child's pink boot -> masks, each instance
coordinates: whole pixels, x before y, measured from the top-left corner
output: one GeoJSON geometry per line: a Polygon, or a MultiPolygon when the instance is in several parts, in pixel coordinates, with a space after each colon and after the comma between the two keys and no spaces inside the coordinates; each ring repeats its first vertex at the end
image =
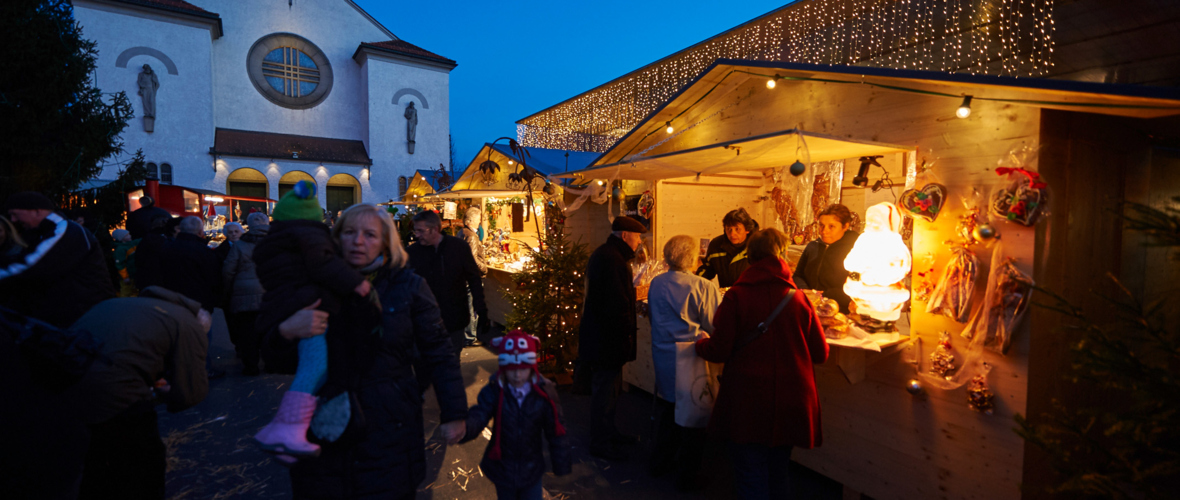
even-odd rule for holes
{"type": "Polygon", "coordinates": [[[256,434],[255,439],[264,450],[272,453],[296,456],[318,456],[321,447],[307,441],[306,434],[316,408],[316,397],[310,394],[296,391],[289,391],[284,394],[282,402],[274,419],[256,434]]]}

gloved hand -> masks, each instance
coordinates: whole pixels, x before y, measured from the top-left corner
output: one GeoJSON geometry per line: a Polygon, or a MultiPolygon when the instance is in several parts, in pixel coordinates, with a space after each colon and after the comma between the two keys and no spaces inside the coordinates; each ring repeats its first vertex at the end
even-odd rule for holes
{"type": "Polygon", "coordinates": [[[491,322],[486,311],[482,311],[484,312],[478,314],[476,329],[477,336],[482,337],[487,334],[491,327],[491,322]]]}

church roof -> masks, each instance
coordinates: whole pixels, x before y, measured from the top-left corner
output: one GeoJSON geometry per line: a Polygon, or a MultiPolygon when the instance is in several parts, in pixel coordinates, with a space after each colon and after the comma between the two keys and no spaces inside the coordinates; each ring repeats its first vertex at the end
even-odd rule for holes
{"type": "Polygon", "coordinates": [[[375,49],[382,52],[386,52],[421,59],[453,66],[457,65],[456,61],[426,50],[402,40],[391,40],[380,42],[364,42],[358,47],[358,51],[365,48],[375,49]]]}
{"type": "Polygon", "coordinates": [[[215,29],[214,38],[222,36],[223,30],[221,18],[217,13],[213,13],[185,1],[181,0],[110,0],[117,3],[144,8],[155,9],[200,18],[208,22],[215,22],[215,29]]]}
{"type": "Polygon", "coordinates": [[[250,131],[217,128],[215,134],[215,146],[210,150],[210,154],[246,157],[295,159],[303,161],[371,165],[372,161],[369,157],[362,141],[250,131]]]}

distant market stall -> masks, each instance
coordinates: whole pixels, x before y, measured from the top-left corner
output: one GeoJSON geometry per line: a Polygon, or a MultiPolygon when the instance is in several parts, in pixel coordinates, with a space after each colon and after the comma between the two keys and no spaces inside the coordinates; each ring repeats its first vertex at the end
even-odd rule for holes
{"type": "MultiPolygon", "coordinates": [[[[824,445],[813,450],[794,450],[793,459],[873,498],[1017,498],[1025,478],[1025,445],[1013,431],[1013,415],[1044,412],[1061,375],[1059,317],[1030,307],[1034,284],[1060,290],[1093,286],[1094,277],[1122,262],[1135,262],[1134,252],[1123,253],[1121,226],[1108,217],[1104,198],[1152,200],[1180,188],[1180,181],[1158,151],[1162,137],[1180,137],[1180,90],[1060,81],[961,75],[932,72],[720,59],[654,111],[588,167],[556,175],[604,187],[607,204],[586,204],[566,217],[566,233],[595,247],[607,239],[610,217],[625,213],[650,218],[652,230],[634,267],[639,288],[659,270],[657,257],[667,239],[683,233],[704,240],[722,235],[722,216],[743,207],[764,227],[780,228],[793,239],[792,266],[804,246],[819,235],[815,215],[831,203],[842,203],[854,213],[854,229],[863,232],[845,265],[857,274],[844,286],[858,312],[838,316],[814,293],[833,352],[829,362],[817,367],[817,383],[823,408],[824,445]]],[[[624,368],[624,380],[645,390],[653,390],[649,332],[640,331],[639,358],[624,368]]]]}

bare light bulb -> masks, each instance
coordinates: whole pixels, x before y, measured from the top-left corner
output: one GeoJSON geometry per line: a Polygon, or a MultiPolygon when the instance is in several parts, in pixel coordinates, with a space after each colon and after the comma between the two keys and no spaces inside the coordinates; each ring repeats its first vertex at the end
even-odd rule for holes
{"type": "Polygon", "coordinates": [[[774,89],[776,86],[776,82],[774,78],[770,79],[766,82],[766,87],[769,89],[774,89]]]}
{"type": "Polygon", "coordinates": [[[604,181],[598,179],[597,184],[600,186],[604,185],[604,181]]]}
{"type": "Polygon", "coordinates": [[[956,116],[961,119],[964,119],[970,116],[971,112],[970,104],[972,100],[973,96],[967,95],[969,96],[965,96],[961,104],[956,111],[956,116]]]}
{"type": "Polygon", "coordinates": [[[674,129],[669,120],[667,123],[666,121],[666,133],[671,135],[674,131],[674,129]]]}
{"type": "Polygon", "coordinates": [[[510,159],[509,161],[508,159],[508,164],[510,165],[514,165],[514,161],[510,159]]]}

